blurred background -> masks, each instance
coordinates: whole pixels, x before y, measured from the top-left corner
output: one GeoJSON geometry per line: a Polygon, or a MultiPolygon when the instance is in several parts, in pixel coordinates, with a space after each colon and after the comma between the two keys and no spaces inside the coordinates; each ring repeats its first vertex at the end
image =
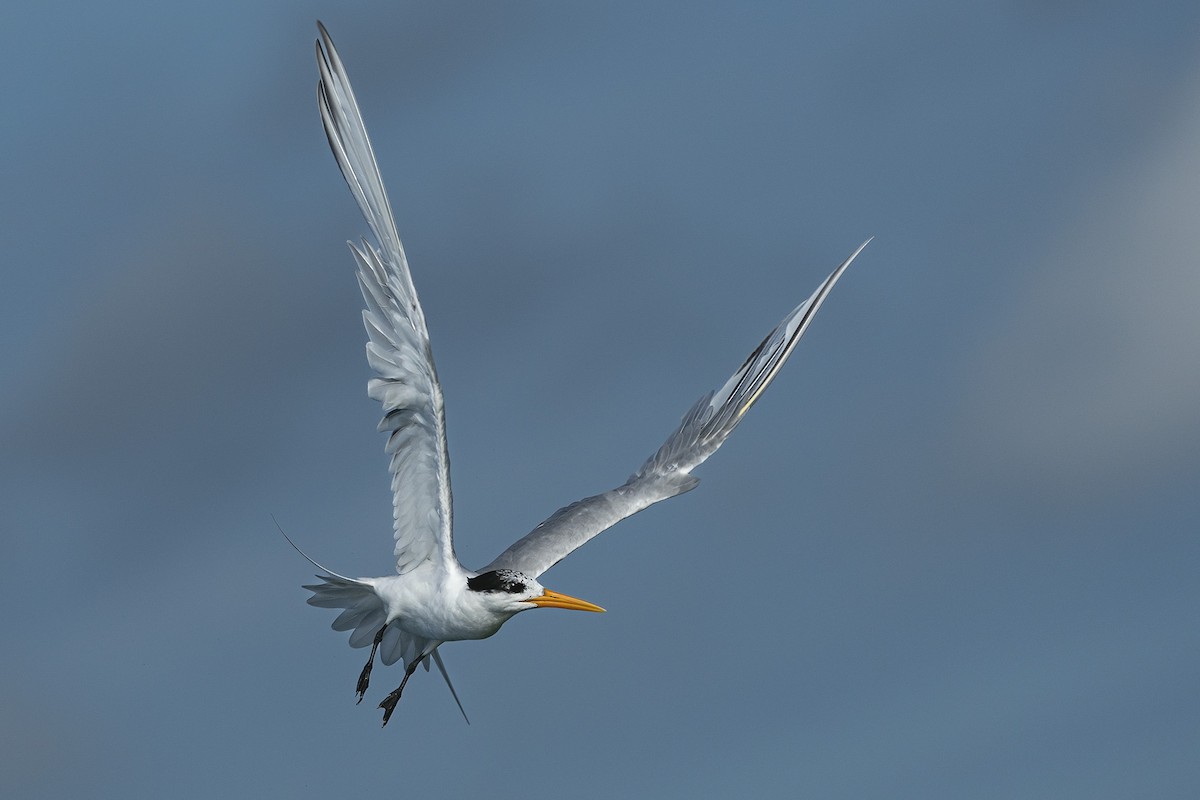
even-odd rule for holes
{"type": "Polygon", "coordinates": [[[0,773],[11,797],[311,796],[403,792],[411,796],[963,798],[1194,798],[1200,778],[1200,355],[1200,7],[1197,3],[442,3],[150,2],[27,4],[6,14],[0,328],[0,527],[3,539],[0,773]],[[780,378],[720,453],[700,469],[700,489],[628,520],[545,575],[548,586],[603,604],[609,614],[523,614],[492,640],[442,648],[473,724],[465,726],[437,674],[418,673],[386,730],[374,706],[401,674],[377,668],[366,703],[353,705],[362,660],[300,587],[314,571],[280,537],[271,516],[319,561],[352,576],[390,571],[390,498],[347,240],[367,231],[328,151],[315,106],[314,19],[329,26],[355,83],[428,317],[447,400],[459,557],[479,567],[562,504],[621,483],[659,444],[698,395],[724,381],[769,329],[867,236],[876,237],[832,295],[780,378]]]}

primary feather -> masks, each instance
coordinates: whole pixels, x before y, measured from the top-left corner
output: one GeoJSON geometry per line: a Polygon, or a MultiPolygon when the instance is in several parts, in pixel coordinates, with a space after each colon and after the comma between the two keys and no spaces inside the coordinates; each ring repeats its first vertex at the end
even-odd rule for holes
{"type": "Polygon", "coordinates": [[[838,279],[870,240],[866,240],[821,285],[814,294],[785,317],[721,388],[703,395],[684,416],[680,424],[657,451],[622,486],[563,507],[498,556],[483,570],[512,569],[536,577],[582,545],[619,521],[651,505],[694,488],[699,481],[690,472],[720,448],[748,409],[755,403],[779,371],[838,279]]]}
{"type": "Polygon", "coordinates": [[[452,506],[443,396],[434,364],[427,328],[369,138],[342,63],[323,26],[317,48],[320,79],[318,86],[319,107],[328,140],[342,173],[379,244],[378,249],[364,239],[360,245],[348,243],[358,266],[358,279],[366,306],[362,316],[368,334],[367,359],[377,376],[368,383],[368,396],[380,402],[385,412],[378,429],[389,434],[387,443],[392,481],[396,570],[401,575],[434,558],[446,565],[455,563],[452,541],[452,506]]]}

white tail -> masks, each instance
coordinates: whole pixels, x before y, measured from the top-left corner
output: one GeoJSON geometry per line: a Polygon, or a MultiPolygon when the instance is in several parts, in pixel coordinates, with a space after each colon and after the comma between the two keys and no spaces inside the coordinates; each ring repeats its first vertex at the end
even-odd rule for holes
{"type": "MultiPolygon", "coordinates": [[[[311,605],[324,608],[339,608],[345,610],[332,622],[332,628],[337,631],[352,631],[349,641],[351,647],[358,648],[369,646],[386,621],[386,609],[374,589],[373,582],[368,580],[352,579],[331,573],[316,576],[324,583],[303,586],[314,594],[306,601],[311,605]]],[[[320,566],[326,573],[331,572],[320,566]]]]}
{"type": "MultiPolygon", "coordinates": [[[[300,555],[324,573],[315,576],[323,583],[302,586],[314,594],[306,601],[315,607],[344,609],[331,625],[333,629],[338,631],[353,630],[348,641],[353,648],[361,648],[371,644],[380,630],[387,623],[385,606],[375,590],[373,579],[354,579],[335,573],[310,557],[291,540],[276,521],[276,526],[287,541],[300,555]]],[[[440,655],[437,650],[441,643],[406,634],[397,626],[391,626],[385,633],[380,645],[380,659],[386,666],[403,659],[406,665],[413,660],[421,659],[427,672],[432,657],[465,721],[470,723],[440,655]]]]}

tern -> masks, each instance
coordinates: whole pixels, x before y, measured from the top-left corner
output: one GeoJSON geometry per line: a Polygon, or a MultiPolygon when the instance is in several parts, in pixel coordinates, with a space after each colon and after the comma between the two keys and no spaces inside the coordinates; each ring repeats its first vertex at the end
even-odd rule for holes
{"type": "Polygon", "coordinates": [[[859,246],[816,290],[781,321],[722,386],[701,396],[658,450],[621,486],[564,506],[478,571],[467,569],[458,561],[453,547],[451,491],[444,404],[425,321],[369,138],[345,70],[327,30],[318,22],[319,110],[331,149],[349,187],[376,239],[350,243],[365,304],[366,354],[375,376],[368,381],[368,395],[382,404],[384,414],[378,428],[386,434],[393,494],[395,576],[353,579],[332,571],[299,552],[321,571],[319,584],[307,585],[310,605],[343,610],[331,625],[336,631],[350,631],[350,646],[372,648],[355,687],[359,703],[365,695],[377,651],[383,664],[405,663],[401,684],[380,702],[385,727],[417,665],[436,663],[461,712],[462,707],[438,650],[445,642],[488,638],[515,614],[540,607],[600,612],[601,606],[547,589],[537,579],[553,565],[614,524],[651,505],[693,489],[699,481],[691,472],[719,448],[779,371],[839,278],[870,240],[859,246]]]}

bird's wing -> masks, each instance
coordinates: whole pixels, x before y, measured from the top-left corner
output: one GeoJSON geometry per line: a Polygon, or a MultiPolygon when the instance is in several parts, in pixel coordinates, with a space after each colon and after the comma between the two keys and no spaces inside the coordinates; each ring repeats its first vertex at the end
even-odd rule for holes
{"type": "Polygon", "coordinates": [[[368,361],[377,376],[368,382],[368,395],[382,404],[385,413],[378,429],[389,433],[386,449],[391,458],[396,568],[401,575],[427,560],[437,560],[448,568],[454,563],[450,480],[442,393],[434,364],[426,324],[365,126],[343,65],[326,30],[322,25],[316,51],[320,75],[318,94],[320,111],[329,143],[343,175],[378,242],[378,248],[363,238],[360,245],[349,243],[358,267],[357,275],[366,305],[362,318],[369,338],[366,348],[368,361]]]}
{"type": "Polygon", "coordinates": [[[480,571],[511,568],[535,577],[617,522],[653,504],[692,489],[700,480],[689,473],[715,452],[777,374],[837,280],[866,245],[866,241],[825,280],[814,294],[786,316],[721,388],[706,394],[685,414],[680,425],[625,484],[602,494],[589,497],[560,509],[480,571]]]}

